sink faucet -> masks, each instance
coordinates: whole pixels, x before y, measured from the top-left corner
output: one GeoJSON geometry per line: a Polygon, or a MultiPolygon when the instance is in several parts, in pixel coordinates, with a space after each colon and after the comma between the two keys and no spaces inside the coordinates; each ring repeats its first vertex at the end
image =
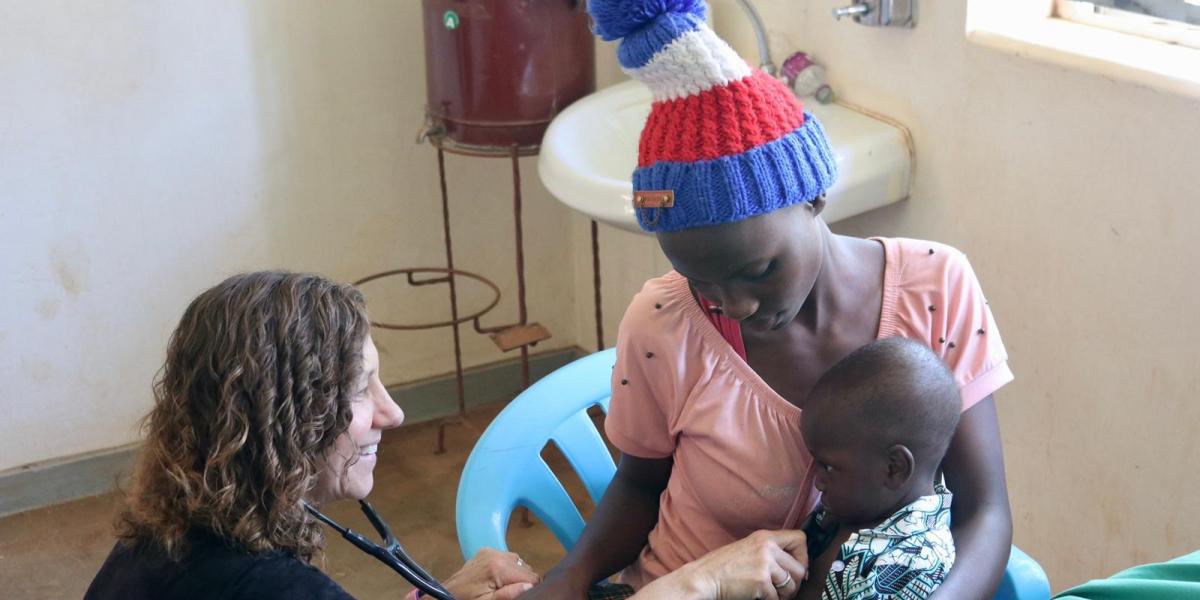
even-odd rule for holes
{"type": "Polygon", "coordinates": [[[736,0],[746,14],[750,21],[755,34],[758,46],[760,61],[760,69],[767,74],[773,77],[777,75],[777,68],[772,59],[764,27],[760,18],[753,4],[748,0],[736,0]]]}
{"type": "Polygon", "coordinates": [[[878,27],[887,26],[913,28],[916,23],[917,0],[854,0],[851,5],[833,9],[832,13],[835,20],[840,20],[844,17],[850,17],[859,24],[878,27]]]}
{"type": "Polygon", "coordinates": [[[833,9],[833,15],[837,21],[844,17],[864,15],[870,11],[870,6],[863,3],[857,3],[846,7],[840,7],[833,9]]]}

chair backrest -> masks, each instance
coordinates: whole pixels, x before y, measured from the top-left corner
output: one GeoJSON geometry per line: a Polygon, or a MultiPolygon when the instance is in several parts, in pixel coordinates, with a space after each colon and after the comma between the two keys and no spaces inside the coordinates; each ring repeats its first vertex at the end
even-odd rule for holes
{"type": "MultiPolygon", "coordinates": [[[[460,547],[466,560],[472,557],[484,546],[507,550],[506,536],[510,514],[519,506],[526,506],[544,522],[564,547],[570,549],[583,531],[584,519],[555,475],[540,455],[548,441],[555,444],[578,474],[593,502],[598,502],[616,471],[610,455],[586,410],[598,405],[607,413],[611,390],[611,370],[615,362],[615,351],[611,349],[589,355],[564,366],[530,386],[499,413],[480,438],[469,457],[461,476],[456,505],[456,517],[460,547]]],[[[1047,600],[1050,596],[1050,586],[1042,567],[1025,553],[1013,545],[1005,575],[994,600],[1047,600]]]]}
{"type": "Polygon", "coordinates": [[[468,559],[485,546],[507,550],[506,536],[509,517],[517,506],[526,506],[545,523],[563,546],[570,549],[584,528],[583,518],[562,485],[540,455],[547,442],[553,442],[579,476],[593,502],[598,502],[616,471],[610,454],[587,412],[590,407],[599,406],[607,413],[611,389],[611,373],[616,357],[615,350],[610,349],[584,357],[564,366],[533,384],[503,409],[482,435],[470,455],[461,476],[456,505],[456,519],[461,550],[468,559]]]}

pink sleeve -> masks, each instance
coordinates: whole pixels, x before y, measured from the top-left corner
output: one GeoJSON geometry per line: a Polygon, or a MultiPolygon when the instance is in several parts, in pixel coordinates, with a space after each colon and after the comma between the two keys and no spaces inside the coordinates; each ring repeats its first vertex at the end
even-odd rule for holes
{"type": "Polygon", "coordinates": [[[672,427],[676,420],[676,381],[683,370],[676,368],[680,356],[671,351],[680,345],[669,341],[676,337],[670,330],[683,321],[674,305],[664,305],[665,300],[657,299],[645,290],[636,297],[627,310],[618,332],[616,363],[612,375],[612,396],[609,412],[605,420],[605,431],[610,441],[626,454],[642,458],[667,458],[675,452],[676,438],[672,427]]]}
{"type": "Polygon", "coordinates": [[[994,319],[981,287],[966,257],[961,252],[950,250],[944,272],[945,298],[944,322],[935,324],[943,332],[934,348],[940,350],[944,359],[953,372],[961,391],[964,412],[1012,380],[1013,375],[1007,364],[1007,353],[994,319]]]}

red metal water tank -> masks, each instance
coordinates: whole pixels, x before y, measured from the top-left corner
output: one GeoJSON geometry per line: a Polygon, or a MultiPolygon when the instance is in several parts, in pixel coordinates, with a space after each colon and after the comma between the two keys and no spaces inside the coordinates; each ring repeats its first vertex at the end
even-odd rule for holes
{"type": "Polygon", "coordinates": [[[428,134],[446,150],[480,154],[509,153],[515,143],[526,154],[535,152],[549,121],[569,103],[595,90],[594,40],[589,29],[584,0],[423,0],[423,12],[426,59],[428,134]]]}

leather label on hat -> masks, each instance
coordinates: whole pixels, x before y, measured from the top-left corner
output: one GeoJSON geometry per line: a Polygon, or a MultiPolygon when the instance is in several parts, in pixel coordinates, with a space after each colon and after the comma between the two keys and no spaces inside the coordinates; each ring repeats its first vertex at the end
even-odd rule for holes
{"type": "Polygon", "coordinates": [[[647,191],[638,191],[634,193],[634,206],[639,209],[662,208],[670,208],[674,206],[674,190],[649,190],[647,191]]]}

